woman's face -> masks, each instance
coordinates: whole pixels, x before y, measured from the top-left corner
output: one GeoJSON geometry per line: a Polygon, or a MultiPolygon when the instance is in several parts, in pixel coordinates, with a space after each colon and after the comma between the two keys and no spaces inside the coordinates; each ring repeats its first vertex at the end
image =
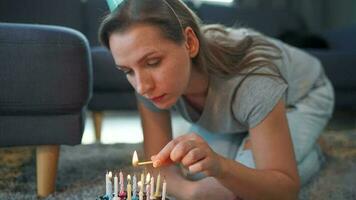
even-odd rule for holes
{"type": "Polygon", "coordinates": [[[144,25],[136,25],[124,32],[119,32],[111,34],[109,41],[111,51],[118,69],[122,70],[126,75],[128,80],[138,93],[153,102],[158,108],[165,109],[170,108],[186,90],[189,84],[191,77],[191,54],[188,47],[185,43],[177,44],[163,37],[158,28],[154,26],[144,25]]]}

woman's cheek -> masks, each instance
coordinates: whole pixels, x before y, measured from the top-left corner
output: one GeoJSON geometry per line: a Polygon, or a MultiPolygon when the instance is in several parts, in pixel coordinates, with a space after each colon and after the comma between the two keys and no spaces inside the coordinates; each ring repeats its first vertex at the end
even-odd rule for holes
{"type": "Polygon", "coordinates": [[[133,77],[127,76],[127,79],[128,81],[135,90],[136,90],[136,84],[133,77]]]}

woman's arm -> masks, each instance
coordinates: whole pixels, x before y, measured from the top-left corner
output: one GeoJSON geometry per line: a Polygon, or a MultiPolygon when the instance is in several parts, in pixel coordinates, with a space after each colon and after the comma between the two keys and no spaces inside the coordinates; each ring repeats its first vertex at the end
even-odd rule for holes
{"type": "Polygon", "coordinates": [[[256,169],[250,169],[234,161],[226,159],[221,157],[222,169],[221,176],[217,178],[221,183],[243,199],[297,199],[300,186],[296,163],[291,138],[285,113],[285,105],[281,100],[266,118],[258,125],[250,130],[250,135],[251,147],[256,165],[256,169]]]}
{"type": "MultiPolygon", "coordinates": [[[[169,111],[154,112],[146,108],[144,104],[138,101],[138,107],[141,117],[141,121],[143,130],[144,138],[144,146],[145,154],[146,158],[150,158],[153,155],[157,154],[166,144],[172,140],[172,136],[171,117],[169,111]]],[[[181,174],[177,167],[173,166],[159,168],[161,175],[165,177],[168,184],[168,193],[180,199],[189,199],[191,193],[193,192],[191,188],[192,182],[185,179],[181,174]]]]}
{"type": "MultiPolygon", "coordinates": [[[[199,136],[195,134],[189,134],[176,138],[168,143],[154,158],[155,166],[165,165],[174,162],[181,163],[187,167],[191,173],[203,172],[208,176],[215,178],[225,187],[242,199],[297,199],[299,188],[299,179],[291,139],[285,114],[284,101],[280,101],[264,120],[258,125],[250,130],[250,139],[256,167],[256,169],[249,168],[235,161],[223,157],[214,152],[204,140],[199,136]]],[[[203,181],[197,181],[193,186],[193,190],[196,198],[207,193],[203,191],[212,191],[213,187],[209,184],[203,181]]]]}

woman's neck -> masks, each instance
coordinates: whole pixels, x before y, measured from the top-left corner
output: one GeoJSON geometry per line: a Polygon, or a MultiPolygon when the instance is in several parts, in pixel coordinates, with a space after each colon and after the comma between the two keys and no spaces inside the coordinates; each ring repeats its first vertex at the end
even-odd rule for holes
{"type": "Polygon", "coordinates": [[[191,77],[186,91],[183,95],[186,100],[196,109],[200,112],[203,110],[208,92],[209,84],[209,77],[207,73],[197,72],[199,71],[193,70],[192,71],[191,77]]]}

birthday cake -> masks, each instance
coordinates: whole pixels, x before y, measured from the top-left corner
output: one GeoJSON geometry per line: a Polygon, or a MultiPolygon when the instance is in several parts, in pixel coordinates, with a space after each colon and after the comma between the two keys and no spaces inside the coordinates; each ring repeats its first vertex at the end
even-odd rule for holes
{"type": "MultiPolygon", "coordinates": [[[[127,175],[126,186],[125,183],[124,176],[121,170],[118,177],[116,173],[114,177],[112,172],[107,172],[105,176],[106,191],[105,195],[97,197],[97,200],[161,200],[170,200],[167,196],[167,183],[164,177],[161,184],[161,176],[159,172],[156,178],[155,177],[149,173],[148,174],[145,167],[144,170],[141,174],[140,180],[137,179],[136,174],[133,175],[132,180],[130,174],[127,175]]],[[[144,162],[139,162],[136,150],[134,152],[132,160],[132,164],[135,168],[140,165],[152,164],[152,161],[144,162]]]]}
{"type": "Polygon", "coordinates": [[[163,199],[165,200],[169,200],[166,192],[167,184],[165,178],[161,184],[161,177],[159,173],[156,178],[147,173],[145,179],[145,173],[142,172],[140,182],[134,173],[133,177],[131,181],[131,175],[127,175],[126,186],[125,188],[125,182],[124,177],[122,172],[120,171],[119,176],[115,175],[113,178],[112,172],[107,172],[105,178],[106,187],[106,191],[105,195],[100,196],[95,199],[100,200],[159,200],[163,199]]]}

